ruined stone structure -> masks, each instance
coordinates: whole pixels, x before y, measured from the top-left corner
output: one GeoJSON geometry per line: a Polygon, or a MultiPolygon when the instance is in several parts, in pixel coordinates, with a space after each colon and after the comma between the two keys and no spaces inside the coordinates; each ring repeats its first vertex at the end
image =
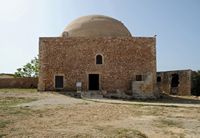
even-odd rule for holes
{"type": "Polygon", "coordinates": [[[28,77],[24,78],[12,78],[11,75],[8,77],[1,78],[0,76],[0,88],[37,88],[38,82],[38,78],[32,78],[28,77]]]}
{"type": "Polygon", "coordinates": [[[85,16],[77,19],[67,26],[60,37],[41,37],[39,41],[39,58],[40,66],[38,90],[43,91],[63,90],[64,91],[76,91],[78,86],[83,91],[103,91],[109,93],[120,91],[120,92],[127,93],[132,96],[151,97],[155,97],[156,85],[156,37],[140,37],[132,36],[126,27],[119,21],[110,17],[97,15],[95,16],[85,16]]]}
{"type": "Polygon", "coordinates": [[[192,82],[191,79],[192,71],[190,70],[175,70],[177,71],[173,71],[159,72],[157,74],[157,80],[158,88],[161,89],[159,90],[168,94],[179,95],[191,95],[191,86],[192,82]]]}

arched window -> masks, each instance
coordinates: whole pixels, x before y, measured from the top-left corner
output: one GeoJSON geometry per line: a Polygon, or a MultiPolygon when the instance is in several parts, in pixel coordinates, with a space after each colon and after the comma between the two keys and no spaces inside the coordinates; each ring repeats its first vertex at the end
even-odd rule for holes
{"type": "Polygon", "coordinates": [[[97,55],[96,58],[96,64],[103,64],[103,59],[102,55],[97,55]]]}

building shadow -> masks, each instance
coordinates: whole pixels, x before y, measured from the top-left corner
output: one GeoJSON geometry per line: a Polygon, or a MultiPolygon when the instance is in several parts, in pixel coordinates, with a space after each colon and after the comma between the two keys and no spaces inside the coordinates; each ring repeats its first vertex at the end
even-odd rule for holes
{"type": "Polygon", "coordinates": [[[200,97],[190,96],[183,96],[171,95],[164,93],[161,94],[160,98],[154,99],[133,99],[135,98],[125,99],[113,97],[108,98],[106,97],[99,98],[99,96],[94,96],[96,95],[91,96],[83,97],[81,93],[77,93],[76,91],[72,91],[68,92],[64,91],[56,91],[56,93],[60,93],[59,94],[75,98],[79,98],[96,99],[113,100],[118,100],[130,102],[132,101],[133,102],[138,102],[155,103],[160,103],[177,104],[200,104],[200,97]]]}
{"type": "Polygon", "coordinates": [[[157,103],[167,103],[171,104],[169,103],[176,104],[200,104],[200,97],[194,96],[184,96],[170,95],[165,93],[161,93],[161,94],[160,98],[156,99],[152,99],[142,100],[146,102],[157,103]]]}

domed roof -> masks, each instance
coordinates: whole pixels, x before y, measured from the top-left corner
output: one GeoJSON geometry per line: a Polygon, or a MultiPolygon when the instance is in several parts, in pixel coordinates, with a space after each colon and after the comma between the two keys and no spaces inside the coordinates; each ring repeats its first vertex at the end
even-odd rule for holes
{"type": "Polygon", "coordinates": [[[99,15],[92,15],[88,16],[84,16],[77,19],[71,22],[65,29],[63,33],[63,36],[66,37],[130,37],[131,35],[131,34],[125,26],[119,21],[113,18],[105,16],[99,15]]]}

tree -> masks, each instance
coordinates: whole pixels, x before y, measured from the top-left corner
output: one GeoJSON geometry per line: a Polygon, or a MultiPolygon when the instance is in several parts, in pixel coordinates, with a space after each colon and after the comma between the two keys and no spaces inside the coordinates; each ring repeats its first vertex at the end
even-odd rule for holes
{"type": "Polygon", "coordinates": [[[194,71],[192,77],[192,95],[199,96],[200,96],[200,71],[194,71]]]}
{"type": "Polygon", "coordinates": [[[15,77],[38,77],[39,73],[39,62],[38,57],[34,57],[34,59],[32,59],[30,63],[28,63],[21,68],[18,68],[16,72],[15,73],[15,77]]]}

